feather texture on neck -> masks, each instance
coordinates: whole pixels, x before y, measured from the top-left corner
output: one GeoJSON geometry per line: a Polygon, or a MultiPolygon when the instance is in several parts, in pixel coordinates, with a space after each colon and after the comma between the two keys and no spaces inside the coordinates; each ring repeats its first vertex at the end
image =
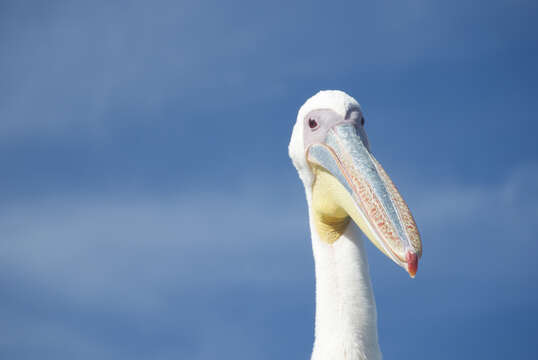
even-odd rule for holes
{"type": "Polygon", "coordinates": [[[377,360],[382,358],[378,343],[377,330],[377,316],[375,302],[370,279],[364,244],[359,231],[355,224],[350,223],[340,238],[333,243],[328,243],[320,239],[311,215],[310,224],[315,265],[316,283],[316,306],[315,339],[312,360],[356,360],[360,359],[377,360]]]}

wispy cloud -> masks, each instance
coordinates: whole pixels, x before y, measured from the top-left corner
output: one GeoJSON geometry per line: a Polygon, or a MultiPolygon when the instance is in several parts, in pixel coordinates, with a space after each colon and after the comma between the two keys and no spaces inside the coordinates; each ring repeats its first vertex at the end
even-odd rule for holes
{"type": "Polygon", "coordinates": [[[525,280],[521,278],[522,272],[534,273],[535,263],[534,255],[538,249],[538,245],[535,240],[538,232],[538,164],[529,164],[518,167],[499,184],[487,185],[449,185],[440,189],[422,191],[416,214],[424,224],[426,248],[429,240],[437,242],[433,248],[437,252],[432,261],[447,267],[446,271],[464,271],[468,277],[492,278],[492,271],[496,281],[508,280],[512,281],[525,280]],[[481,265],[477,272],[467,272],[467,265],[471,267],[473,261],[479,258],[481,265]],[[462,266],[454,266],[454,255],[462,266]]]}
{"type": "Polygon", "coordinates": [[[404,3],[381,1],[374,4],[228,3],[224,6],[213,1],[112,4],[2,4],[0,28],[0,160],[2,164],[0,216],[0,318],[0,351],[5,358],[213,359],[219,357],[239,359],[307,358],[311,349],[314,300],[313,267],[304,196],[285,151],[299,103],[321,88],[341,88],[358,97],[368,113],[368,129],[376,154],[397,182],[415,215],[424,240],[424,253],[418,276],[414,281],[370,245],[368,251],[379,309],[382,346],[386,357],[419,357],[409,342],[424,338],[423,358],[443,359],[438,350],[448,338],[454,344],[443,355],[448,359],[461,356],[459,345],[481,350],[484,358],[494,357],[491,339],[502,335],[504,345],[523,354],[535,343],[531,338],[538,299],[536,263],[538,220],[538,169],[534,145],[535,53],[535,3],[502,0],[485,3],[434,3],[421,0],[404,3]],[[470,337],[460,330],[470,324],[479,336],[470,337]]]}
{"type": "MultiPolygon", "coordinates": [[[[162,198],[140,197],[136,199],[115,196],[69,197],[21,203],[0,212],[0,224],[4,231],[0,254],[4,288],[13,299],[36,288],[40,296],[24,300],[29,307],[49,307],[49,311],[58,312],[61,303],[68,313],[111,314],[127,322],[161,321],[155,318],[155,311],[184,319],[193,327],[193,314],[208,310],[215,331],[196,335],[198,350],[191,350],[201,359],[215,355],[204,344],[216,344],[213,337],[226,332],[232,347],[245,340],[247,322],[230,327],[226,325],[225,304],[212,296],[240,296],[242,287],[250,288],[248,297],[254,296],[253,289],[266,289],[274,294],[287,293],[289,289],[311,287],[313,274],[304,200],[299,185],[290,192],[281,193],[269,183],[250,181],[262,185],[228,194],[192,192],[162,198]]],[[[523,272],[527,281],[535,283],[535,263],[538,204],[538,168],[533,165],[520,168],[502,183],[488,188],[459,185],[432,185],[409,190],[417,206],[413,209],[422,230],[425,250],[422,272],[418,278],[423,284],[453,277],[495,282],[501,288],[508,282],[520,281],[523,272]],[[480,265],[473,262],[480,257],[480,265]]],[[[52,326],[51,333],[75,326],[82,335],[74,342],[87,342],[86,347],[105,346],[92,344],[93,336],[59,315],[58,320],[34,327],[52,326]]],[[[374,278],[402,275],[385,257],[374,255],[371,263],[374,278]]],[[[11,336],[12,347],[19,341],[30,342],[38,348],[36,329],[24,340],[11,336]]],[[[20,326],[31,327],[36,318],[10,315],[11,321],[22,318],[20,326]]],[[[184,330],[184,325],[171,321],[165,328],[184,330]]],[[[387,289],[381,284],[375,284],[382,300],[387,289]]],[[[498,302],[510,301],[506,296],[500,296],[498,302]]],[[[70,339],[59,334],[62,343],[70,339]]],[[[198,313],[199,321],[204,322],[205,317],[198,313]]]]}
{"type": "MultiPolygon", "coordinates": [[[[248,188],[229,194],[198,191],[156,198],[109,197],[103,196],[68,197],[16,204],[2,210],[0,217],[5,239],[1,244],[2,267],[16,278],[25,278],[40,286],[87,305],[98,306],[113,306],[126,311],[129,303],[139,311],[163,305],[167,292],[178,287],[206,287],[221,284],[291,282],[303,280],[304,272],[290,273],[282,268],[281,261],[288,261],[302,249],[309,248],[306,232],[307,226],[305,206],[300,193],[283,192],[266,184],[253,189],[248,188]]],[[[310,262],[309,257],[300,256],[303,260],[295,260],[302,264],[310,262]]]]}
{"type": "MultiPolygon", "coordinates": [[[[72,6],[67,4],[52,6],[38,16],[26,7],[8,6],[3,16],[2,52],[6,54],[0,60],[3,81],[0,87],[0,108],[2,141],[10,141],[25,136],[54,137],[69,135],[88,136],[106,133],[111,123],[133,124],[158,122],[163,112],[177,104],[202,110],[210,104],[221,109],[234,103],[237,108],[264,98],[289,96],[290,84],[317,77],[324,84],[334,76],[334,67],[346,71],[366,68],[380,76],[396,69],[400,71],[417,64],[495,53],[505,42],[498,40],[511,26],[505,26],[502,35],[489,30],[500,20],[480,17],[481,9],[469,7],[467,16],[456,13],[454,9],[419,1],[404,5],[383,3],[363,8],[352,8],[344,14],[335,6],[305,8],[300,6],[283,11],[281,7],[208,9],[177,2],[162,2],[148,10],[145,3],[133,3],[128,7],[102,3],[98,6],[72,6]],[[345,18],[329,27],[307,20],[320,14],[345,18]],[[478,42],[466,38],[468,28],[479,28],[478,42]],[[278,18],[279,26],[274,26],[272,18],[278,18]]],[[[490,10],[502,14],[516,11],[509,5],[501,2],[490,10]]],[[[523,32],[529,21],[525,20],[511,31],[523,32]]]]}

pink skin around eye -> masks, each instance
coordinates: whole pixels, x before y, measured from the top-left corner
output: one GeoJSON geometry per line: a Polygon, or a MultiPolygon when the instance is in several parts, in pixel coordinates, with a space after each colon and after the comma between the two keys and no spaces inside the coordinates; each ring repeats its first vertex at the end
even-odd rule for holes
{"type": "Polygon", "coordinates": [[[312,129],[316,127],[318,126],[316,125],[318,125],[316,121],[312,119],[309,119],[309,127],[312,129]]]}

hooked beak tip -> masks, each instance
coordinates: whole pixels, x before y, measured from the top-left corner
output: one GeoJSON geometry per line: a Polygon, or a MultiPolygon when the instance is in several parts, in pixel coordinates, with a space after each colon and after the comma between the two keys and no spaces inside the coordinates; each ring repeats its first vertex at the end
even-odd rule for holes
{"type": "Polygon", "coordinates": [[[408,272],[411,278],[414,278],[417,272],[418,266],[418,259],[417,254],[411,251],[408,251],[406,255],[407,266],[408,268],[408,272]]]}

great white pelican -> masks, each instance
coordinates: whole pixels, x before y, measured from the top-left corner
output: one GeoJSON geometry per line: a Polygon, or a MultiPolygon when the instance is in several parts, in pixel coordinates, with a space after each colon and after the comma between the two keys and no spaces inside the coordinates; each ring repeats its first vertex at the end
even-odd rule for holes
{"type": "Polygon", "coordinates": [[[413,217],[402,197],[381,165],[372,154],[366,133],[364,117],[358,102],[342,91],[321,91],[306,101],[299,110],[289,146],[289,155],[304,185],[308,207],[310,228],[315,266],[316,290],[315,333],[312,360],[331,360],[382,359],[378,341],[376,308],[363,241],[360,236],[361,231],[385,255],[408,272],[411,277],[415,276],[422,251],[421,239],[413,217]]]}

